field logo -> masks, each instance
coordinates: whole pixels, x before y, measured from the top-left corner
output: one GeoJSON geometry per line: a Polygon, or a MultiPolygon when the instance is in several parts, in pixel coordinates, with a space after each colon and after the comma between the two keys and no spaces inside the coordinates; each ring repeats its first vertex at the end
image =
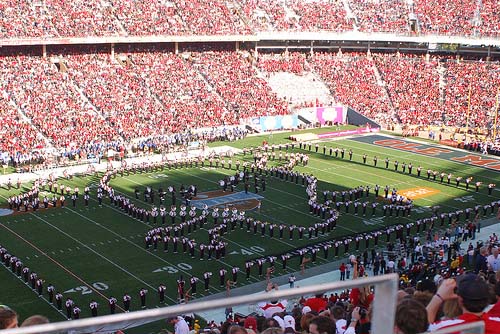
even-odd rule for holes
{"type": "Polygon", "coordinates": [[[480,156],[479,156],[471,154],[465,156],[459,157],[452,157],[451,160],[459,162],[467,163],[468,164],[479,167],[485,167],[499,171],[500,171],[500,161],[497,159],[484,159],[480,156]]]}
{"type": "Polygon", "coordinates": [[[416,199],[423,198],[431,196],[440,192],[439,190],[431,188],[425,187],[417,187],[419,188],[414,188],[406,189],[399,191],[398,190],[398,194],[405,197],[413,200],[416,199]]]}
{"type": "Polygon", "coordinates": [[[205,204],[210,208],[217,207],[221,208],[228,207],[235,207],[239,210],[251,210],[259,206],[260,202],[264,197],[254,193],[245,193],[244,191],[238,192],[224,192],[220,190],[199,193],[196,198],[191,201],[191,205],[193,205],[199,209],[203,208],[205,204]]]}
{"type": "Polygon", "coordinates": [[[417,153],[427,155],[433,156],[437,156],[444,153],[450,153],[453,151],[446,149],[417,143],[413,143],[402,140],[396,139],[384,139],[382,140],[377,140],[373,142],[373,144],[386,147],[417,153]]]}
{"type": "Polygon", "coordinates": [[[5,216],[9,215],[13,213],[13,210],[0,208],[0,216],[5,216]]]}

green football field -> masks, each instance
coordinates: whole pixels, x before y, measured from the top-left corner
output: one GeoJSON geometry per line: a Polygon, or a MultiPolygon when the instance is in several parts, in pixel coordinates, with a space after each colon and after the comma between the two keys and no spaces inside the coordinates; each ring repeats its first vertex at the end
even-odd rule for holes
{"type": "MultiPolygon", "coordinates": [[[[0,245],[4,247],[44,280],[44,296],[40,297],[7,267],[0,265],[0,280],[2,284],[0,304],[6,304],[18,311],[22,320],[32,314],[44,314],[54,321],[65,320],[65,314],[47,302],[46,286],[51,284],[66,297],[71,297],[82,310],[82,317],[90,317],[89,302],[94,299],[100,304],[99,314],[108,314],[107,297],[115,296],[121,313],[121,297],[126,293],[132,296],[132,310],[140,310],[139,293],[140,288],[148,289],[147,308],[160,306],[156,289],[161,283],[167,286],[167,306],[177,303],[176,281],[182,275],[187,282],[192,275],[201,278],[205,271],[213,272],[208,292],[200,281],[196,298],[225,291],[219,284],[218,270],[240,267],[237,286],[264,280],[253,266],[250,279],[245,281],[244,262],[248,260],[291,252],[297,249],[370,231],[380,230],[390,225],[405,224],[431,215],[432,207],[439,206],[439,212],[449,212],[490,203],[500,198],[497,188],[489,195],[486,186],[499,180],[499,173],[477,158],[466,159],[467,153],[453,151],[430,155],[430,143],[400,145],[381,135],[364,137],[319,142],[318,154],[314,145],[299,149],[297,144],[282,153],[303,153],[309,155],[309,165],[294,167],[297,172],[315,175],[318,179],[318,201],[323,203],[323,190],[338,192],[360,186],[371,186],[370,196],[360,200],[380,203],[374,216],[368,208],[366,216],[355,215],[352,206],[348,214],[342,209],[335,229],[329,233],[321,233],[310,239],[306,232],[303,239],[299,240],[296,232],[292,241],[286,233],[284,238],[265,236],[238,226],[221,237],[228,247],[225,258],[199,261],[198,250],[194,259],[180,248],[178,254],[165,253],[161,242],[157,250],[145,248],[145,233],[160,224],[147,223],[131,217],[105,197],[102,206],[98,205],[95,191],[102,174],[59,181],[62,185],[80,188],[81,194],[86,185],[92,186],[89,206],[85,206],[81,195],[75,207],[67,199],[65,208],[52,208],[0,217],[0,245]],[[416,196],[411,217],[382,216],[382,207],[385,203],[381,197],[375,198],[373,188],[376,184],[381,185],[380,196],[385,186],[416,196]],[[436,181],[427,179],[426,169],[453,174],[451,185],[441,181],[438,174],[436,181]],[[344,159],[329,154],[329,147],[346,149],[344,159]],[[400,170],[403,162],[414,165],[412,174],[400,170]],[[470,189],[465,189],[464,179],[473,177],[470,189]],[[458,175],[464,178],[456,188],[455,179],[458,175]],[[375,154],[379,158],[376,168],[372,160],[375,154]],[[422,174],[418,178],[416,168],[422,166],[422,174]],[[384,158],[390,159],[389,168],[385,168],[384,158]],[[477,193],[474,184],[478,181],[482,182],[477,193]],[[394,160],[399,160],[398,172],[394,167],[394,160]],[[353,152],[352,161],[347,154],[350,148],[353,152]],[[457,162],[452,160],[461,159],[465,162],[457,162]],[[363,162],[364,153],[368,158],[363,162]]],[[[111,179],[110,184],[116,191],[125,195],[137,206],[150,209],[153,204],[144,202],[142,193],[147,186],[157,189],[163,187],[195,184],[200,194],[219,189],[218,181],[236,172],[234,161],[254,161],[249,153],[233,157],[232,169],[209,167],[158,169],[149,173],[131,173],[111,179]],[[134,191],[137,187],[142,194],[135,200],[134,191]]],[[[266,191],[260,191],[261,208],[246,212],[246,215],[265,222],[308,227],[324,221],[320,217],[310,214],[306,189],[301,183],[290,182],[266,175],[266,191]]],[[[253,137],[234,143],[215,143],[239,147],[258,147],[264,139],[271,144],[290,143],[287,133],[253,137]]],[[[279,258],[273,276],[300,271],[299,257],[292,257],[288,262],[287,270],[283,270],[279,258]]],[[[208,229],[214,227],[210,218],[209,223],[203,228],[185,235],[199,243],[208,243],[208,229]]],[[[327,258],[320,252],[315,263],[307,266],[324,264],[343,256],[342,250],[337,258],[331,250],[327,258]]],[[[7,207],[6,198],[22,191],[2,188],[0,192],[0,207],[7,207]]],[[[141,332],[160,329],[161,323],[154,327],[135,330],[141,332]]],[[[268,162],[269,166],[279,166],[285,162],[276,160],[268,162]]],[[[240,183],[234,192],[244,192],[240,183]]],[[[166,197],[167,212],[170,207],[170,197],[166,197]]],[[[24,191],[29,190],[30,184],[23,184],[24,191]]],[[[166,225],[170,225],[170,217],[166,216],[166,225]]],[[[154,205],[159,206],[157,195],[154,205]]],[[[333,129],[319,129],[325,132],[333,129]]]]}

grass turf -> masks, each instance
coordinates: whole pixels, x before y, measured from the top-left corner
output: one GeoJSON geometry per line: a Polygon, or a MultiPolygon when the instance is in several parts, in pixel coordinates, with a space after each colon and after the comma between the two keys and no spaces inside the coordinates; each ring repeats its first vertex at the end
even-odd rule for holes
{"type": "MultiPolygon", "coordinates": [[[[238,266],[243,270],[245,260],[278,254],[307,245],[361,233],[430,216],[430,207],[438,205],[446,212],[487,203],[498,198],[498,190],[489,197],[484,185],[499,178],[496,172],[451,161],[377,146],[347,139],[320,143],[319,154],[295,147],[294,151],[310,154],[309,166],[296,168],[299,172],[311,173],[318,177],[318,198],[322,199],[322,190],[340,191],[363,185],[388,185],[399,190],[423,187],[435,189],[436,194],[413,201],[416,207],[411,217],[381,217],[380,206],[375,217],[360,217],[343,211],[334,232],[313,239],[293,240],[262,237],[238,228],[223,237],[228,244],[228,253],[224,259],[210,261],[193,259],[186,254],[163,253],[161,243],[156,251],[144,249],[144,235],[152,226],[131,218],[105,199],[102,207],[98,207],[93,187],[90,207],[85,207],[81,198],[74,209],[69,202],[64,209],[58,208],[0,217],[0,244],[44,279],[44,297],[40,298],[5,267],[0,268],[3,291],[0,302],[8,305],[19,311],[21,320],[33,314],[44,314],[53,321],[64,320],[64,315],[47,303],[46,287],[50,282],[59,291],[75,300],[82,310],[82,317],[90,317],[89,302],[93,299],[100,303],[99,314],[108,314],[106,297],[115,296],[120,307],[123,293],[132,295],[132,310],[140,309],[138,291],[142,288],[148,289],[147,306],[151,308],[159,305],[156,289],[161,282],[167,286],[167,305],[176,303],[176,281],[181,274],[187,280],[192,275],[201,278],[204,271],[214,271],[209,292],[204,291],[202,281],[198,285],[198,297],[223,291],[219,284],[218,269],[238,266]],[[449,185],[427,180],[425,174],[427,168],[451,173],[465,177],[470,176],[484,183],[479,192],[449,185]],[[392,162],[387,170],[382,160],[386,157],[415,165],[413,175],[395,172],[392,162]],[[346,157],[342,159],[321,154],[323,145],[346,148],[346,157]],[[416,177],[416,165],[423,166],[422,177],[416,177]],[[347,149],[352,149],[354,153],[352,161],[348,160],[347,149]],[[379,156],[378,167],[373,166],[373,155],[379,156]],[[363,153],[368,155],[366,165],[362,160],[363,153]]],[[[133,198],[136,186],[142,191],[148,185],[154,188],[196,184],[200,192],[218,189],[217,180],[235,172],[233,162],[233,170],[217,168],[185,168],[134,174],[113,179],[110,183],[116,190],[125,194],[140,206],[148,208],[152,205],[133,198]]],[[[310,214],[304,186],[268,176],[261,209],[246,214],[268,222],[309,226],[322,220],[310,214]]],[[[285,143],[289,133],[280,133],[272,136],[252,137],[235,143],[223,143],[240,148],[260,145],[264,139],[271,143],[285,143]]],[[[60,181],[60,184],[82,188],[99,182],[97,175],[60,181]]],[[[279,259],[275,275],[301,270],[298,258],[291,258],[288,271],[282,270],[279,259]]],[[[199,230],[189,236],[199,242],[208,242],[207,232],[199,230]]],[[[6,197],[18,193],[18,189],[2,189],[0,193],[4,207],[6,197]]],[[[156,331],[165,324],[155,323],[137,330],[142,332],[156,331]]],[[[257,273],[256,267],[252,269],[251,283],[264,280],[257,273]]],[[[333,259],[331,251],[328,260],[319,255],[316,264],[323,264],[333,259]]],[[[238,286],[248,283],[242,270],[239,275],[238,286]]],[[[252,158],[248,154],[232,158],[251,162],[252,158]]],[[[368,200],[374,201],[373,189],[368,200]]]]}

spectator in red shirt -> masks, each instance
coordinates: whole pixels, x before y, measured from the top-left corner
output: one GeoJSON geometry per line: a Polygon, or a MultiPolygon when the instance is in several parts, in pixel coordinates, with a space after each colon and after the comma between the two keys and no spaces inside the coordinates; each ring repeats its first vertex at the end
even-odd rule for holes
{"type": "Polygon", "coordinates": [[[340,270],[340,279],[341,281],[345,281],[346,267],[345,263],[341,263],[339,270],[340,270]]]}
{"type": "Polygon", "coordinates": [[[322,294],[318,294],[313,297],[306,300],[304,306],[308,306],[314,311],[318,313],[326,309],[328,304],[326,300],[324,299],[322,294]]]}
{"type": "Polygon", "coordinates": [[[495,286],[495,292],[497,300],[497,301],[492,308],[488,311],[488,315],[491,317],[499,317],[500,319],[500,281],[498,281],[495,286]]]}

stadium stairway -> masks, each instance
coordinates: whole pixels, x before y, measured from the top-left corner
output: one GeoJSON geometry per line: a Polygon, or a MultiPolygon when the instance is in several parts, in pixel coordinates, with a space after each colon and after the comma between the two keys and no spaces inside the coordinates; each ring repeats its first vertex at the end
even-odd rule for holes
{"type": "Polygon", "coordinates": [[[305,72],[301,76],[286,72],[278,72],[276,73],[270,73],[266,76],[263,76],[275,93],[281,98],[288,101],[290,108],[292,109],[296,106],[306,103],[317,101],[324,105],[329,105],[333,103],[334,99],[325,84],[312,72],[305,72]]]}
{"type": "Polygon", "coordinates": [[[108,7],[111,8],[112,15],[114,19],[113,21],[115,22],[117,27],[120,28],[120,32],[123,36],[127,36],[128,35],[128,31],[127,30],[123,24],[122,20],[120,20],[120,19],[116,13],[116,10],[111,1],[112,0],[103,0],[102,3],[104,7],[108,7]]]}
{"type": "Polygon", "coordinates": [[[394,116],[396,115],[395,108],[393,102],[389,93],[387,89],[385,81],[384,81],[375,61],[373,61],[373,65],[372,66],[377,83],[380,86],[381,90],[381,94],[385,95],[389,103],[391,115],[394,116]]]}
{"type": "Polygon", "coordinates": [[[359,31],[359,28],[357,22],[357,18],[353,11],[351,9],[348,0],[342,0],[343,6],[346,12],[346,16],[348,20],[352,20],[353,26],[354,31],[359,31]]]}
{"type": "Polygon", "coordinates": [[[198,73],[200,78],[204,81],[207,87],[209,87],[209,91],[213,93],[219,100],[223,101],[224,104],[227,110],[232,112],[236,112],[236,110],[234,106],[228,101],[224,99],[220,92],[211,82],[209,77],[198,67],[194,58],[190,57],[187,61],[191,62],[193,66],[193,68],[195,68],[198,73]]]}
{"type": "Polygon", "coordinates": [[[2,94],[3,94],[5,99],[8,99],[10,105],[14,107],[17,111],[20,118],[21,119],[25,122],[29,124],[32,129],[37,133],[37,137],[42,139],[45,143],[46,147],[55,152],[55,148],[50,140],[43,134],[41,130],[34,125],[31,119],[25,113],[21,106],[20,107],[14,98],[10,93],[6,92],[0,92],[2,94]]]}
{"type": "Polygon", "coordinates": [[[442,107],[445,104],[446,96],[445,97],[446,92],[447,82],[447,68],[444,66],[439,61],[437,71],[439,75],[439,101],[442,107]]]}

